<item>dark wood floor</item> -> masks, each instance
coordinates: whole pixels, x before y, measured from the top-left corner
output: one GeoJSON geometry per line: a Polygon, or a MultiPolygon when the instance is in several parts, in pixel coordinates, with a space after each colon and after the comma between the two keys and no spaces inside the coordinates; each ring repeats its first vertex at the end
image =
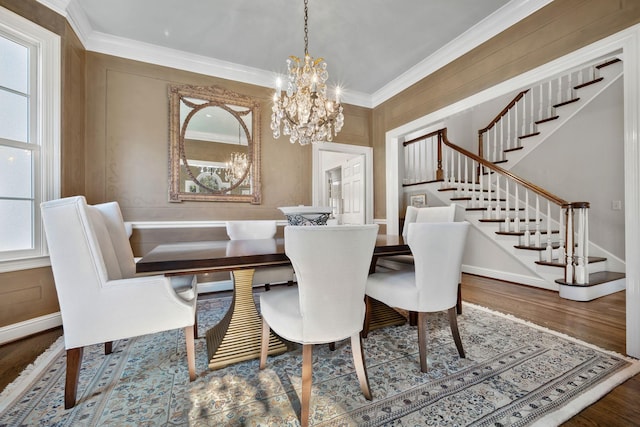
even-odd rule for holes
{"type": "MultiPolygon", "coordinates": [[[[556,292],[549,291],[463,274],[462,296],[463,300],[515,316],[583,340],[603,348],[625,354],[625,293],[621,292],[589,302],[578,302],[561,299],[556,292]]],[[[640,374],[619,386],[599,401],[587,408],[562,426],[640,426],[640,406],[637,402],[640,395],[640,374]]],[[[13,343],[0,346],[0,390],[8,384],[61,334],[61,329],[57,328],[13,343]]]]}

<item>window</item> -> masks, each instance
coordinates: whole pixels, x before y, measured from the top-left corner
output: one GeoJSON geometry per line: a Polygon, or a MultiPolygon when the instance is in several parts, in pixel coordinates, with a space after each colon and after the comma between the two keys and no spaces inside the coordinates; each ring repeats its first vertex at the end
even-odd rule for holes
{"type": "Polygon", "coordinates": [[[60,41],[58,36],[5,9],[0,7],[0,272],[36,267],[48,264],[46,245],[40,218],[40,202],[59,197],[60,176],[59,134],[60,112],[60,41]]]}

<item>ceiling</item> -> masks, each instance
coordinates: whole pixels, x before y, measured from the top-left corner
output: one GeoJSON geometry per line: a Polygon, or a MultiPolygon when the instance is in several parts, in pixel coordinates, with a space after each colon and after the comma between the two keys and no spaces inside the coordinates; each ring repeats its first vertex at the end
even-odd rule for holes
{"type": "MultiPolygon", "coordinates": [[[[37,0],[67,17],[87,50],[105,53],[270,87],[274,84],[277,75],[286,73],[286,59],[291,55],[304,56],[304,6],[301,0],[37,0]]],[[[309,55],[325,58],[328,66],[330,86],[341,85],[345,102],[372,107],[383,101],[525,17],[552,0],[309,0],[309,55]]]]}

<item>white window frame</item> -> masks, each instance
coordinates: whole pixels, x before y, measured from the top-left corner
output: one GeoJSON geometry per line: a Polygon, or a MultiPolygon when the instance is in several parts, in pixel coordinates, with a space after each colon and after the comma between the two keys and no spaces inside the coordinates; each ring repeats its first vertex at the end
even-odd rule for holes
{"type": "Polygon", "coordinates": [[[35,101],[31,107],[30,128],[30,142],[39,145],[39,149],[34,152],[34,214],[33,218],[34,248],[27,251],[6,252],[0,255],[0,273],[46,266],[50,265],[39,206],[42,201],[60,198],[60,171],[61,167],[60,150],[61,83],[61,43],[58,35],[0,6],[0,35],[23,42],[35,48],[35,64],[31,64],[31,72],[36,72],[36,87],[32,96],[35,101]]]}

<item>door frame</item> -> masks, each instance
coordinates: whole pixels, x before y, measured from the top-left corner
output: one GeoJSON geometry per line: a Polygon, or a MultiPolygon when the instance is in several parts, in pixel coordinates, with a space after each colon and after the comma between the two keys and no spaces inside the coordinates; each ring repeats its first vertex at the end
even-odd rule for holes
{"type": "Polygon", "coordinates": [[[314,206],[319,206],[322,196],[322,183],[324,179],[323,153],[340,153],[353,156],[358,155],[364,155],[365,163],[365,200],[364,204],[365,214],[365,221],[368,225],[373,223],[373,159],[373,148],[371,147],[331,142],[313,143],[312,150],[312,202],[314,206]]]}

